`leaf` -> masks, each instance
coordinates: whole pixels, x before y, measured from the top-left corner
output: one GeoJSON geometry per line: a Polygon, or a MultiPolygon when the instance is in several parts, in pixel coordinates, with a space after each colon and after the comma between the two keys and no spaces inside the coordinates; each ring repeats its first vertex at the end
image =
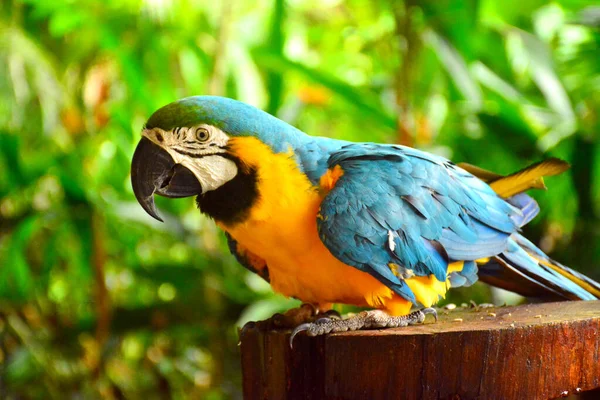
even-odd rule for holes
{"type": "Polygon", "coordinates": [[[464,59],[452,45],[446,40],[433,31],[429,30],[424,35],[425,41],[435,50],[440,61],[446,70],[447,74],[463,97],[468,103],[474,112],[481,109],[483,104],[483,99],[481,91],[476,81],[471,77],[470,72],[464,59]]]}
{"type": "Polygon", "coordinates": [[[524,28],[530,28],[531,16],[538,8],[547,4],[548,0],[505,0],[501,1],[491,0],[482,0],[479,11],[480,19],[483,23],[492,26],[506,26],[504,25],[520,26],[524,28]]]}
{"type": "Polygon", "coordinates": [[[594,5],[596,6],[589,6],[581,10],[577,18],[577,22],[584,25],[597,28],[600,27],[600,6],[594,5]]]}
{"type": "Polygon", "coordinates": [[[478,81],[487,88],[493,91],[508,101],[515,102],[521,101],[522,102],[528,102],[517,89],[497,75],[492,69],[488,68],[484,63],[477,61],[472,65],[471,71],[478,81]]]}
{"type": "Polygon", "coordinates": [[[472,35],[477,28],[477,16],[480,0],[448,0],[444,1],[432,0],[428,0],[420,2],[428,27],[432,29],[454,45],[463,57],[470,61],[475,55],[475,48],[474,43],[477,39],[477,35],[472,35]]]}
{"type": "Polygon", "coordinates": [[[19,348],[13,355],[9,361],[5,366],[3,373],[3,376],[8,380],[14,384],[25,384],[39,377],[42,371],[37,361],[30,350],[26,348],[19,348]]]}
{"type": "Polygon", "coordinates": [[[40,217],[36,215],[24,219],[16,228],[5,251],[6,256],[6,260],[0,269],[0,297],[17,302],[26,301],[32,292],[34,285],[34,279],[25,255],[26,255],[29,242],[33,235],[42,227],[40,217]]]}
{"type": "Polygon", "coordinates": [[[5,132],[0,132],[0,157],[3,158],[6,170],[2,173],[10,171],[9,173],[6,173],[6,182],[0,183],[0,194],[5,195],[20,187],[25,186],[29,183],[25,180],[21,165],[20,150],[20,141],[18,136],[5,132]]]}
{"type": "MultiPolygon", "coordinates": [[[[43,122],[43,130],[49,131],[57,126],[59,121],[60,108],[65,96],[65,91],[57,77],[56,61],[48,50],[25,31],[15,26],[8,27],[0,25],[0,37],[4,38],[0,42],[0,54],[5,51],[11,56],[21,58],[26,69],[20,68],[19,73],[31,72],[32,77],[27,81],[39,101],[43,122]]],[[[11,112],[18,116],[19,125],[23,125],[23,120],[31,116],[24,114],[24,101],[28,96],[15,96],[14,102],[11,106],[11,112]]],[[[18,85],[11,81],[14,87],[18,85]]]]}
{"type": "MultiPolygon", "coordinates": [[[[283,28],[285,23],[285,4],[284,0],[274,0],[274,5],[271,17],[270,26],[270,31],[266,41],[269,51],[273,54],[283,56],[283,50],[285,41],[283,28]]],[[[269,90],[269,100],[266,111],[276,116],[278,111],[282,103],[284,85],[283,72],[271,70],[267,72],[266,83],[269,90]]]]}
{"type": "Polygon", "coordinates": [[[90,23],[90,19],[85,11],[81,9],[75,9],[77,8],[67,6],[52,15],[50,19],[49,28],[50,33],[55,37],[61,37],[71,33],[88,23],[90,23]]]}
{"type": "Polygon", "coordinates": [[[575,114],[571,102],[565,89],[560,80],[556,74],[550,54],[546,44],[530,33],[522,31],[517,31],[527,52],[531,64],[532,74],[532,78],[535,82],[544,96],[550,108],[563,118],[575,123],[575,114]]]}
{"type": "Polygon", "coordinates": [[[257,66],[245,47],[238,45],[230,45],[230,52],[235,55],[230,61],[231,65],[229,67],[232,72],[232,76],[236,83],[236,98],[242,101],[260,108],[264,107],[265,99],[267,95],[263,81],[257,66]]]}
{"type": "MultiPolygon", "coordinates": [[[[187,291],[201,284],[201,278],[203,275],[203,271],[198,268],[169,265],[154,265],[140,268],[134,270],[135,275],[152,281],[158,284],[163,283],[169,283],[176,287],[178,291],[182,290],[187,291]]],[[[207,264],[210,262],[205,260],[203,264],[207,264]]]]}

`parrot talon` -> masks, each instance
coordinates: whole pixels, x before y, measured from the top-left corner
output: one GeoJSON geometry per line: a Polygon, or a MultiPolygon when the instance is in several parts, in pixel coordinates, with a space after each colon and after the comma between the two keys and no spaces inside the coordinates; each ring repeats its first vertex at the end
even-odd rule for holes
{"type": "Polygon", "coordinates": [[[435,322],[439,321],[438,320],[438,316],[437,312],[434,308],[430,307],[429,307],[421,310],[419,311],[425,315],[429,314],[433,315],[435,322]]]}
{"type": "Polygon", "coordinates": [[[425,309],[415,311],[405,316],[390,316],[385,311],[379,310],[364,311],[352,317],[346,319],[326,318],[320,318],[313,322],[304,323],[296,327],[292,332],[289,340],[290,348],[293,348],[293,340],[298,333],[303,332],[312,337],[337,332],[354,331],[364,329],[394,328],[403,327],[416,324],[420,324],[424,322],[427,314],[432,314],[437,322],[437,311],[432,308],[423,308],[425,309]]]}
{"type": "MultiPolygon", "coordinates": [[[[301,332],[309,330],[312,324],[313,323],[303,323],[295,328],[292,332],[290,336],[289,343],[291,349],[293,349],[293,341],[296,335],[301,332]]],[[[309,335],[310,337],[310,332],[309,335]]]]}

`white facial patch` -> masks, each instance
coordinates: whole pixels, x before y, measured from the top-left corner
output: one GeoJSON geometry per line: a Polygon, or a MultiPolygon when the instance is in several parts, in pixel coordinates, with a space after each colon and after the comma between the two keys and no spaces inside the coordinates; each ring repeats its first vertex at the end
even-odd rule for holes
{"type": "Polygon", "coordinates": [[[219,155],[226,153],[225,147],[230,137],[217,127],[205,124],[201,124],[193,127],[179,127],[166,131],[159,128],[145,129],[142,134],[169,153],[175,163],[181,164],[192,172],[200,182],[203,193],[217,189],[237,175],[238,169],[234,161],[219,155]]]}
{"type": "Polygon", "coordinates": [[[184,160],[180,163],[191,171],[192,171],[201,184],[203,193],[216,189],[231,180],[237,175],[238,169],[235,163],[231,160],[218,155],[209,155],[198,159],[184,160]]]}

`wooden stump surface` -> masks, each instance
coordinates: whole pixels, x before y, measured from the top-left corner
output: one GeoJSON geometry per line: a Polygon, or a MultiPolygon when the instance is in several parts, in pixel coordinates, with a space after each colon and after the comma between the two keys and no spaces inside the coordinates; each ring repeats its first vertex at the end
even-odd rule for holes
{"type": "Polygon", "coordinates": [[[288,344],[289,331],[274,331],[262,332],[255,328],[241,331],[241,350],[244,395],[246,399],[543,399],[565,396],[600,387],[600,301],[535,304],[512,307],[460,308],[450,311],[440,309],[437,323],[428,315],[426,324],[404,328],[340,333],[314,338],[298,335],[291,350],[288,344]]]}

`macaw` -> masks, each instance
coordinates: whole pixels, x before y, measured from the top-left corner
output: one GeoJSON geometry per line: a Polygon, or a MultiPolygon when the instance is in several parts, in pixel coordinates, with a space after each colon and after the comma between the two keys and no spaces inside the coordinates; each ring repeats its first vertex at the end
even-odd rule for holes
{"type": "Polygon", "coordinates": [[[540,208],[525,190],[543,186],[543,177],[560,173],[568,168],[568,163],[552,158],[505,177],[467,164],[458,165],[440,156],[404,146],[353,142],[310,136],[263,111],[233,99],[211,96],[197,96],[180,99],[157,110],[147,121],[132,159],[131,176],[133,191],[140,205],[154,218],[161,220],[154,202],[154,194],[173,198],[195,196],[199,210],[213,219],[226,234],[231,252],[243,266],[263,277],[275,291],[313,305],[318,313],[331,309],[333,302],[372,308],[346,320],[329,315],[297,326],[292,335],[304,331],[310,336],[366,328],[397,327],[423,322],[426,314],[436,314],[432,307],[452,287],[472,285],[477,279],[528,297],[547,299],[590,300],[600,298],[600,284],[555,261],[519,233],[521,228],[535,217],[540,208]],[[422,309],[411,312],[413,305],[422,309]]]}

